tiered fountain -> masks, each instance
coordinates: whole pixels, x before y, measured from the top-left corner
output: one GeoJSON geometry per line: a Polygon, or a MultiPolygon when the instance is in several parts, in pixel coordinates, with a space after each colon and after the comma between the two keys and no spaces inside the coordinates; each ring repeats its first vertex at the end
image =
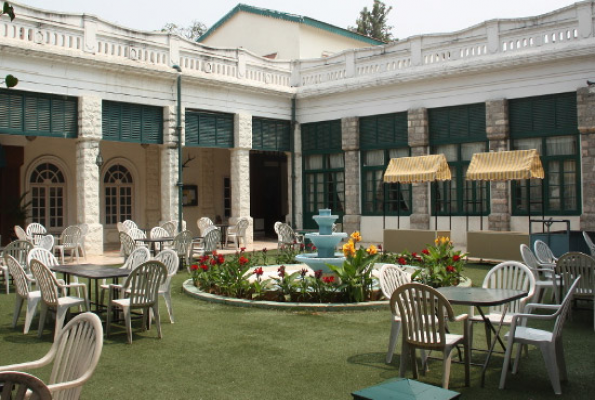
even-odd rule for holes
{"type": "Polygon", "coordinates": [[[326,264],[336,265],[340,265],[344,262],[345,258],[341,252],[335,252],[336,247],[341,240],[347,237],[347,233],[343,232],[332,232],[333,223],[338,219],[338,215],[331,215],[331,209],[319,209],[319,215],[312,216],[318,225],[319,229],[319,233],[309,233],[304,236],[311,241],[317,249],[317,253],[311,253],[299,254],[294,258],[299,262],[308,265],[313,271],[321,270],[326,273],[331,272],[326,264]]]}

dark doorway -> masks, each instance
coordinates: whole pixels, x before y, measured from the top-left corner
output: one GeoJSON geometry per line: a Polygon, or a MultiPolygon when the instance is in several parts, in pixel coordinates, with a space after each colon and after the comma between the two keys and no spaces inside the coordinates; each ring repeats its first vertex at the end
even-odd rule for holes
{"type": "Polygon", "coordinates": [[[13,239],[14,231],[14,225],[18,224],[25,228],[25,220],[19,220],[18,206],[21,194],[20,177],[21,168],[24,162],[24,148],[20,147],[3,145],[0,149],[2,160],[0,164],[0,226],[1,244],[4,245],[8,243],[13,239]]]}
{"type": "Polygon", "coordinates": [[[250,171],[251,215],[254,220],[254,236],[257,237],[261,236],[276,237],[274,230],[274,223],[277,221],[285,221],[285,217],[288,213],[287,188],[287,158],[285,154],[280,152],[268,152],[252,151],[250,155],[250,171]]]}

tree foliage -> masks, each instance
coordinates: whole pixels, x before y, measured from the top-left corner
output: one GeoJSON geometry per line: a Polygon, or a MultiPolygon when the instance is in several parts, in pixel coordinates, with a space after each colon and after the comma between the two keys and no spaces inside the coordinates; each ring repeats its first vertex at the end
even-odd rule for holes
{"type": "Polygon", "coordinates": [[[387,21],[388,15],[392,9],[392,6],[387,8],[386,4],[379,0],[374,0],[373,8],[369,11],[367,7],[363,8],[356,22],[357,26],[355,27],[349,27],[349,29],[360,34],[380,40],[385,42],[389,42],[393,40],[392,33],[390,32],[393,27],[387,25],[387,21]]]}
{"type": "Polygon", "coordinates": [[[200,21],[194,20],[189,27],[185,27],[179,26],[174,23],[169,23],[165,24],[161,31],[179,35],[189,40],[196,41],[207,29],[206,25],[200,21]]]}

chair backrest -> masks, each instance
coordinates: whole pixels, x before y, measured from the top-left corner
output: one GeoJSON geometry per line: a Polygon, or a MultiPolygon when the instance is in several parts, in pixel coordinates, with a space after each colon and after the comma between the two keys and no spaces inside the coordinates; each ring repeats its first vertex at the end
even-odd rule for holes
{"type": "Polygon", "coordinates": [[[75,225],[71,225],[64,229],[60,236],[60,245],[67,247],[76,247],[80,243],[81,237],[81,229],[75,225]]]}
{"type": "Polygon", "coordinates": [[[24,229],[20,226],[19,225],[15,225],[14,227],[15,235],[17,236],[18,240],[25,241],[30,241],[31,239],[26,233],[24,229]]]}
{"type": "Polygon", "coordinates": [[[13,282],[17,293],[21,298],[26,298],[29,292],[29,286],[27,280],[25,271],[23,268],[15,258],[9,255],[4,257],[4,261],[7,266],[10,273],[13,278],[13,282]]]}
{"type": "Polygon", "coordinates": [[[274,230],[277,235],[279,235],[279,226],[284,223],[280,221],[278,221],[274,223],[274,230]]]}
{"type": "Polygon", "coordinates": [[[29,253],[27,257],[27,264],[30,266],[31,260],[35,259],[42,262],[44,265],[49,266],[58,265],[59,263],[57,259],[51,251],[45,249],[39,248],[33,248],[29,253]]]}
{"type": "Polygon", "coordinates": [[[30,265],[31,270],[37,282],[37,284],[41,292],[41,299],[49,306],[54,307],[58,304],[59,294],[57,285],[58,283],[56,278],[48,266],[36,259],[32,259],[30,265]]]}
{"type": "Polygon", "coordinates": [[[245,233],[249,225],[249,219],[245,218],[246,217],[242,217],[240,218],[239,218],[236,224],[236,234],[239,236],[243,236],[245,233]]]}
{"type": "Polygon", "coordinates": [[[216,250],[218,244],[221,240],[221,230],[215,226],[211,226],[206,229],[206,233],[203,237],[203,251],[206,253],[216,250]]]}
{"type": "Polygon", "coordinates": [[[44,235],[46,236],[42,236],[36,246],[37,247],[45,249],[51,251],[53,248],[55,240],[53,235],[44,235]]]}
{"type": "Polygon", "coordinates": [[[118,232],[127,231],[127,230],[124,226],[122,222],[117,222],[117,224],[116,224],[118,232]]]}
{"type": "Polygon", "coordinates": [[[292,244],[296,243],[296,239],[295,234],[292,228],[286,223],[279,223],[277,235],[278,233],[278,241],[279,243],[288,244],[292,244]]]}
{"type": "Polygon", "coordinates": [[[591,255],[595,257],[595,244],[586,231],[583,231],[583,236],[586,243],[589,248],[591,255]]]}
{"type": "Polygon", "coordinates": [[[124,231],[120,231],[119,234],[119,238],[121,243],[123,255],[126,258],[133,252],[136,247],[136,244],[134,240],[128,233],[124,231]]]}
{"type": "Polygon", "coordinates": [[[177,232],[177,223],[174,221],[168,221],[164,223],[163,223],[160,227],[164,229],[168,232],[168,236],[175,236],[177,232]]]}
{"type": "Polygon", "coordinates": [[[158,260],[149,260],[133,270],[126,280],[124,286],[129,290],[130,307],[148,307],[154,304],[157,300],[158,290],[160,286],[166,279],[168,272],[166,266],[158,260]]]}
{"type": "Polygon", "coordinates": [[[172,249],[176,251],[177,255],[180,257],[185,256],[183,257],[188,257],[192,248],[193,235],[191,231],[186,230],[176,235],[172,244],[172,249]]]}
{"type": "MultiPolygon", "coordinates": [[[[563,282],[569,282],[575,279],[580,275],[581,279],[577,287],[576,292],[577,295],[593,295],[595,288],[595,258],[580,252],[570,252],[561,256],[556,263],[556,273],[563,276],[563,282]]],[[[563,293],[568,292],[568,286],[563,284],[563,293]]]]}
{"type": "Polygon", "coordinates": [[[130,230],[132,228],[138,228],[137,224],[134,221],[130,220],[126,220],[121,223],[126,231],[130,230]]]}
{"type": "Polygon", "coordinates": [[[10,243],[5,247],[2,253],[5,258],[7,254],[8,255],[13,256],[26,271],[28,268],[28,262],[27,258],[28,254],[34,247],[32,243],[28,241],[17,240],[10,243]]]}
{"type": "Polygon", "coordinates": [[[130,254],[121,268],[124,269],[133,270],[137,267],[150,259],[150,252],[148,248],[144,247],[140,247],[134,249],[130,254]]]}
{"type": "Polygon", "coordinates": [[[399,287],[403,285],[411,282],[411,276],[403,271],[403,269],[393,264],[386,264],[381,267],[380,272],[380,277],[379,279],[381,291],[386,299],[390,299],[395,290],[399,287]]]}
{"type": "Polygon", "coordinates": [[[176,252],[170,249],[162,251],[156,255],[154,259],[161,262],[166,266],[167,270],[167,276],[162,285],[160,286],[159,290],[162,291],[167,289],[171,282],[172,277],[175,276],[179,268],[179,258],[176,253],[176,252]]]}
{"type": "Polygon", "coordinates": [[[172,236],[167,230],[162,227],[156,227],[152,228],[149,234],[150,238],[155,239],[172,236]]]}
{"type": "Polygon", "coordinates": [[[137,228],[131,228],[128,230],[128,234],[134,239],[145,239],[146,237],[146,236],[145,232],[137,228]]]}
{"type": "MultiPolygon", "coordinates": [[[[484,279],[482,287],[487,288],[495,288],[527,291],[528,295],[526,297],[507,303],[509,313],[520,313],[524,311],[525,304],[532,299],[535,292],[535,279],[533,274],[529,267],[521,263],[513,261],[508,261],[499,264],[490,269],[484,279]]],[[[504,305],[490,307],[490,312],[502,312],[504,305]]]]}
{"type": "Polygon", "coordinates": [[[542,264],[550,264],[555,265],[557,259],[553,253],[550,247],[544,242],[540,240],[536,240],[534,243],[534,253],[538,261],[542,264]]]}
{"type": "Polygon", "coordinates": [[[0,372],[0,384],[2,385],[2,389],[0,392],[0,399],[21,400],[27,399],[36,400],[52,400],[52,395],[48,387],[38,378],[27,373],[14,371],[9,371],[5,372],[0,372]]]}
{"type": "Polygon", "coordinates": [[[80,223],[82,224],[78,224],[79,229],[80,227],[82,237],[83,236],[86,236],[88,234],[89,230],[89,225],[86,223],[80,223]]]}
{"type": "Polygon", "coordinates": [[[214,225],[213,221],[208,217],[202,217],[197,220],[197,225],[199,230],[199,234],[203,237],[206,233],[206,228],[207,228],[214,225]]]}
{"type": "Polygon", "coordinates": [[[78,315],[68,322],[60,332],[53,345],[46,357],[50,356],[54,358],[52,370],[49,381],[49,385],[72,382],[77,381],[76,386],[65,390],[54,391],[53,400],[60,400],[79,399],[84,383],[90,379],[99,361],[102,352],[103,342],[103,328],[100,318],[95,314],[86,312],[78,315]]]}
{"type": "Polygon", "coordinates": [[[36,244],[38,243],[42,236],[46,234],[47,232],[46,228],[41,224],[39,223],[31,223],[27,226],[25,231],[27,236],[36,244]]]}
{"type": "Polygon", "coordinates": [[[539,271],[536,270],[540,268],[539,262],[535,255],[527,245],[521,243],[520,250],[521,256],[525,265],[530,269],[536,281],[539,279],[539,271]]]}
{"type": "Polygon", "coordinates": [[[402,320],[403,339],[415,347],[431,350],[442,350],[446,343],[446,321],[454,321],[454,312],[452,306],[444,296],[435,289],[419,283],[408,283],[397,288],[391,296],[390,304],[393,314],[397,313],[397,307],[402,320]]]}

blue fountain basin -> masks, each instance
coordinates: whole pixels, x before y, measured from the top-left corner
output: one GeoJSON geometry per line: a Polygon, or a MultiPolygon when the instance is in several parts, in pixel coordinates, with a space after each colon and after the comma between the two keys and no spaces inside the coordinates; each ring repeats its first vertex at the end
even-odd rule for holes
{"type": "Polygon", "coordinates": [[[315,271],[320,270],[324,273],[328,273],[332,272],[327,264],[335,265],[336,266],[340,265],[344,262],[345,258],[341,252],[336,252],[334,257],[318,257],[318,254],[314,253],[299,254],[295,258],[295,260],[301,263],[308,265],[311,269],[315,271]]]}

